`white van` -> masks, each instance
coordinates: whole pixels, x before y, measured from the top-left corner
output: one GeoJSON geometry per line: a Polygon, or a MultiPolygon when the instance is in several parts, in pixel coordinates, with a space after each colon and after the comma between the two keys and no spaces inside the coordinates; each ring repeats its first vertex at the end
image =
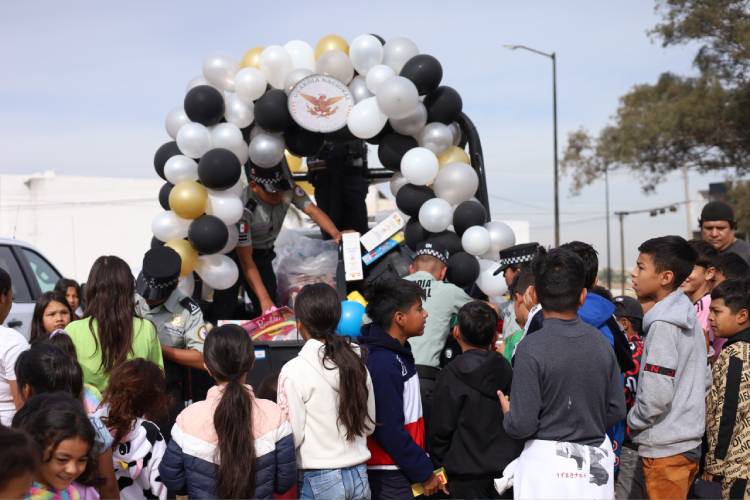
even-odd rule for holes
{"type": "Polygon", "coordinates": [[[58,270],[36,249],[28,243],[14,239],[0,238],[0,267],[8,272],[12,280],[13,298],[13,304],[10,312],[3,325],[18,330],[28,339],[30,335],[31,323],[36,299],[43,293],[54,289],[56,283],[62,277],[58,270]]]}

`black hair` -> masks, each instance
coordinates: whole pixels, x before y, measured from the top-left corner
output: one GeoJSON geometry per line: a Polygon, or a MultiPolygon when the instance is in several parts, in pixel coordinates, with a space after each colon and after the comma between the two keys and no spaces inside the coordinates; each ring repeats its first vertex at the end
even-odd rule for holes
{"type": "Polygon", "coordinates": [[[584,279],[585,287],[590,290],[595,286],[597,278],[599,265],[598,257],[598,253],[590,244],[579,241],[573,241],[562,245],[559,247],[571,251],[582,259],[584,270],[584,279]]]}
{"type": "Polygon", "coordinates": [[[239,326],[230,324],[217,327],[207,336],[204,347],[204,361],[213,378],[220,383],[225,383],[223,393],[214,413],[213,422],[218,439],[217,456],[222,458],[219,462],[214,495],[219,498],[253,498],[255,490],[255,463],[256,457],[253,430],[253,397],[244,385],[246,377],[252,366],[255,358],[252,341],[246,331],[239,326]]]}
{"type": "Polygon", "coordinates": [[[747,280],[741,279],[730,279],[721,283],[714,288],[711,293],[711,300],[723,299],[726,305],[734,315],[742,309],[746,309],[750,314],[750,284],[747,280]]]}
{"type": "Polygon", "coordinates": [[[533,273],[529,267],[523,267],[519,273],[515,275],[509,288],[510,297],[514,297],[517,293],[523,295],[529,287],[534,284],[534,277],[533,273]]]}
{"type": "Polygon", "coordinates": [[[667,236],[659,237],[647,240],[638,247],[638,251],[643,254],[648,254],[652,258],[657,272],[671,271],[674,275],[674,279],[671,285],[671,290],[676,290],[685,280],[691,273],[697,259],[697,253],[688,243],[683,237],[673,236],[667,236]]]}
{"type": "Polygon", "coordinates": [[[405,312],[420,300],[424,299],[424,292],[418,284],[404,279],[385,276],[370,283],[365,291],[365,296],[367,300],[366,313],[373,322],[385,330],[389,329],[396,312],[405,312]]]}
{"type": "Polygon", "coordinates": [[[705,268],[716,267],[716,262],[718,255],[718,253],[716,249],[706,241],[699,239],[689,240],[688,243],[695,251],[697,255],[696,261],[694,265],[700,266],[705,268]]]}
{"type": "Polygon", "coordinates": [[[83,378],[81,369],[79,364],[60,348],[44,341],[31,346],[28,350],[21,353],[17,359],[15,366],[16,380],[20,391],[28,385],[32,395],[61,391],[77,398],[81,396],[83,385],[83,378]]]}
{"type": "Polygon", "coordinates": [[[589,292],[595,295],[601,296],[611,302],[613,302],[613,296],[610,290],[605,287],[597,285],[589,289],[589,292]]]}
{"type": "Polygon", "coordinates": [[[543,309],[553,312],[566,312],[577,311],[581,292],[585,288],[584,269],[582,259],[572,251],[560,248],[549,250],[540,249],[532,262],[532,267],[534,275],[536,292],[543,309]]]}
{"type": "Polygon", "coordinates": [[[51,302],[57,302],[63,304],[67,309],[72,321],[75,315],[64,295],[57,291],[44,292],[37,300],[33,313],[31,326],[30,341],[32,344],[46,339],[51,332],[45,332],[43,321],[45,311],[51,302]]]}
{"type": "Polygon", "coordinates": [[[480,348],[487,348],[492,342],[496,334],[497,329],[498,317],[497,312],[490,306],[484,302],[478,301],[471,301],[462,306],[458,313],[458,323],[460,335],[463,340],[472,346],[480,348]]]}
{"type": "Polygon", "coordinates": [[[750,276],[750,267],[742,257],[732,252],[726,252],[718,256],[716,260],[716,265],[717,271],[721,272],[725,277],[727,279],[743,279],[750,276]]]}
{"type": "Polygon", "coordinates": [[[352,347],[350,338],[341,336],[335,333],[341,314],[341,304],[337,293],[330,285],[318,283],[304,286],[295,299],[295,315],[312,337],[324,343],[323,358],[323,365],[327,370],[339,369],[339,392],[337,414],[338,422],[346,430],[346,440],[352,441],[359,436],[364,436],[372,422],[368,414],[367,403],[368,399],[367,378],[367,371],[364,361],[352,347]]]}
{"type": "Polygon", "coordinates": [[[55,285],[54,291],[60,293],[64,296],[66,296],[68,288],[72,287],[75,288],[77,294],[80,302],[82,303],[83,300],[81,287],[78,282],[72,279],[64,278],[59,279],[55,285]]]}
{"type": "Polygon", "coordinates": [[[79,438],[89,445],[86,467],[84,472],[75,480],[81,484],[90,485],[96,481],[97,463],[94,457],[95,430],[89,420],[80,401],[68,394],[60,392],[39,394],[29,399],[15,415],[12,422],[13,427],[26,431],[34,441],[42,454],[42,462],[47,462],[52,459],[54,452],[63,440],[79,438]]]}
{"type": "Polygon", "coordinates": [[[277,403],[278,384],[278,380],[280,373],[279,371],[273,371],[265,376],[261,381],[256,392],[256,397],[260,399],[267,399],[277,403]]]}
{"type": "Polygon", "coordinates": [[[39,463],[39,459],[40,451],[28,434],[21,430],[8,428],[0,425],[0,442],[3,444],[0,448],[0,490],[2,490],[7,486],[9,482],[25,474],[35,474],[39,463]]]}
{"type": "Polygon", "coordinates": [[[11,290],[12,286],[11,278],[6,269],[0,268],[0,295],[5,295],[11,290]]]}

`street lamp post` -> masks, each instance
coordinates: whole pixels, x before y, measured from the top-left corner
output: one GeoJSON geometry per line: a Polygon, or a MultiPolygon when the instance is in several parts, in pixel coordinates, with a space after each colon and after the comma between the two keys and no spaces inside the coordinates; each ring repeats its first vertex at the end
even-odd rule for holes
{"type": "Polygon", "coordinates": [[[558,161],[558,143],[557,120],[557,102],[556,79],[556,52],[548,53],[522,45],[506,45],[503,47],[513,50],[521,49],[543,56],[550,58],[552,62],[553,118],[553,135],[554,157],[554,240],[556,248],[560,243],[560,230],[559,207],[559,184],[558,161]]]}

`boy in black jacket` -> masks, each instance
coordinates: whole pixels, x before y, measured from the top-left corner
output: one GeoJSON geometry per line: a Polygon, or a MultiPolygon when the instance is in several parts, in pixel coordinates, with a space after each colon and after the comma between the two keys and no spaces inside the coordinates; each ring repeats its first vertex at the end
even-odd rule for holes
{"type": "Polygon", "coordinates": [[[521,453],[522,443],[508,437],[503,427],[503,414],[497,403],[497,390],[507,391],[511,388],[512,370],[507,360],[489,349],[494,340],[498,315],[487,303],[472,301],[461,307],[458,315],[459,321],[452,334],[461,347],[463,354],[441,371],[437,379],[433,399],[433,419],[430,427],[431,457],[438,465],[446,468],[451,495],[457,498],[499,498],[493,486],[493,478],[501,476],[504,468],[521,453]]]}

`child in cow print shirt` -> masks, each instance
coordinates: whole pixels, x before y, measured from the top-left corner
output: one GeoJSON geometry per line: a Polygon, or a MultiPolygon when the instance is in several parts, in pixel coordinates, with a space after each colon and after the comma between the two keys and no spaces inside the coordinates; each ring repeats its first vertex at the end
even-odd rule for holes
{"type": "Polygon", "coordinates": [[[152,362],[139,358],[124,363],[111,372],[108,387],[104,395],[104,401],[106,416],[104,420],[113,438],[113,464],[121,499],[131,500],[150,499],[166,500],[167,490],[159,475],[159,466],[166,449],[166,443],[157,425],[146,419],[156,417],[155,412],[166,406],[167,398],[163,373],[159,367],[152,362]]]}

